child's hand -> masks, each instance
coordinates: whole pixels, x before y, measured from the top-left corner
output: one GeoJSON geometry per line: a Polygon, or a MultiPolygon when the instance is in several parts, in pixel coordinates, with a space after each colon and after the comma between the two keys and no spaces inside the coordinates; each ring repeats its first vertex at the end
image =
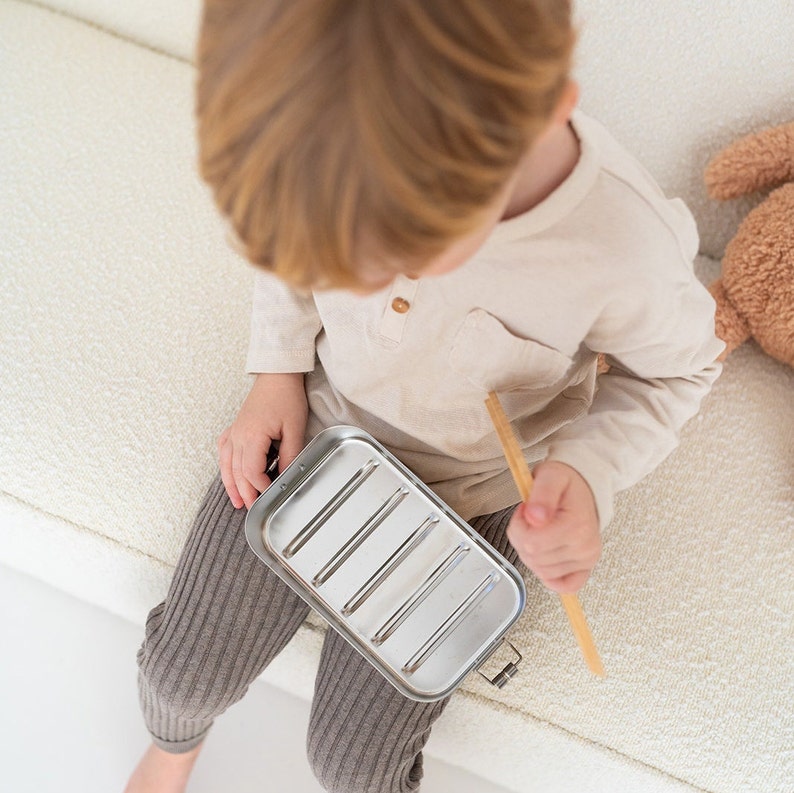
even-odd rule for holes
{"type": "Polygon", "coordinates": [[[573,593],[581,589],[601,554],[601,541],[595,504],[590,488],[581,475],[568,465],[552,461],[539,464],[534,470],[534,484],[528,501],[516,508],[507,530],[507,536],[523,563],[534,572],[546,587],[558,593],[573,593]]]}
{"type": "Polygon", "coordinates": [[[258,375],[234,422],[220,436],[218,442],[219,459],[222,479],[227,492],[235,508],[250,507],[261,492],[271,484],[265,473],[267,453],[273,440],[280,440],[279,453],[279,470],[283,470],[303,448],[308,412],[303,373],[263,374],[258,375]]]}

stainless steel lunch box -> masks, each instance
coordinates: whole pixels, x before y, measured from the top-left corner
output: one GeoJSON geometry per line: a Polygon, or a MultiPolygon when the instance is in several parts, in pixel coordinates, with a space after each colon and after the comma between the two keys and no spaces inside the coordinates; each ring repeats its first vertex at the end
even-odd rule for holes
{"type": "MultiPolygon", "coordinates": [[[[372,437],[358,427],[338,426],[320,432],[292,463],[254,503],[247,516],[245,530],[252,551],[374,665],[403,695],[416,700],[433,701],[449,695],[470,671],[477,670],[503,644],[506,632],[521,614],[526,598],[524,583],[517,570],[372,437]]],[[[522,655],[510,644],[516,658],[488,681],[500,688],[514,675],[522,655]]]]}

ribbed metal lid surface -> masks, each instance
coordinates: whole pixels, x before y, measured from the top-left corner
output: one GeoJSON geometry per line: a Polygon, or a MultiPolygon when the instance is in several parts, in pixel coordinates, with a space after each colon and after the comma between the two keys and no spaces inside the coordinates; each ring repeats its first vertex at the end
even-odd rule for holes
{"type": "Polygon", "coordinates": [[[523,608],[526,590],[517,571],[377,442],[357,427],[334,427],[319,434],[252,507],[246,522],[246,534],[253,550],[379,669],[402,693],[414,699],[431,700],[448,695],[466,675],[493,651],[523,608]]]}

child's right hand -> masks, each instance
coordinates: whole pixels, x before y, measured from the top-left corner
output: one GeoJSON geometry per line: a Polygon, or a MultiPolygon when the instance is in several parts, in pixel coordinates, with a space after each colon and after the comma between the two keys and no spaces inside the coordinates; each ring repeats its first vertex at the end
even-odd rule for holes
{"type": "Polygon", "coordinates": [[[265,474],[267,453],[273,440],[280,440],[279,453],[279,470],[283,470],[303,448],[308,412],[303,373],[259,374],[234,421],[219,437],[218,446],[221,477],[234,508],[250,507],[261,492],[269,486],[271,481],[265,474]]]}

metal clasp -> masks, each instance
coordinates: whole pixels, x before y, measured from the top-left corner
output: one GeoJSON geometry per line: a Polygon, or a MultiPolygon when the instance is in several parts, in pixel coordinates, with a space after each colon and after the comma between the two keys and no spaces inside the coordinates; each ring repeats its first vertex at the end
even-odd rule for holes
{"type": "Polygon", "coordinates": [[[502,670],[491,679],[481,672],[479,666],[476,670],[482,677],[492,685],[498,688],[503,688],[518,671],[518,666],[523,658],[521,654],[517,649],[510,641],[503,639],[499,646],[487,657],[489,658],[505,643],[509,645],[512,649],[516,656],[516,660],[507,664],[502,670]]]}

